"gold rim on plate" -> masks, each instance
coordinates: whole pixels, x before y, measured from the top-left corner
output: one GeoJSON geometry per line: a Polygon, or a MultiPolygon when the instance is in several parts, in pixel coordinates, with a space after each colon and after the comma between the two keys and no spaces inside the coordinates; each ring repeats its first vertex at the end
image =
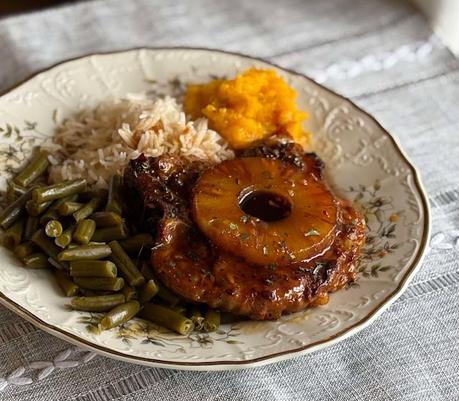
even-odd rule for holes
{"type": "MultiPolygon", "coordinates": [[[[350,103],[355,109],[372,120],[390,141],[393,148],[407,165],[414,178],[415,187],[422,203],[422,210],[424,219],[423,234],[418,251],[413,260],[395,289],[380,302],[361,320],[337,333],[326,338],[304,346],[251,359],[232,361],[190,362],[168,361],[125,354],[90,342],[74,334],[68,332],[39,318],[20,305],[10,299],[0,291],[0,303],[39,328],[50,334],[86,349],[110,357],[129,362],[152,366],[176,369],[200,369],[204,367],[210,367],[214,370],[221,370],[242,368],[258,366],[282,360],[312,352],[334,344],[358,332],[370,324],[401,295],[416,271],[420,266],[424,256],[430,234],[430,213],[428,200],[418,172],[403,151],[398,143],[384,127],[373,117],[356,105],[349,99],[315,82],[318,87],[332,95],[350,103]]],[[[35,73],[4,91],[0,95],[4,96],[40,74],[51,70],[58,66],[77,60],[93,56],[106,55],[113,55],[136,50],[159,51],[200,51],[230,55],[252,61],[261,62],[292,75],[311,81],[314,81],[305,75],[277,65],[261,58],[253,57],[240,53],[206,48],[192,47],[141,47],[137,48],[87,54],[62,61],[35,73]]]]}

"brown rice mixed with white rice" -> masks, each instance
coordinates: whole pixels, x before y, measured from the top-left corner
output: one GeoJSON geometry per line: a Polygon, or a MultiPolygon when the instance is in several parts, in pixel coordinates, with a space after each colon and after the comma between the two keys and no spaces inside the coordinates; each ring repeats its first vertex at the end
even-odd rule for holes
{"type": "Polygon", "coordinates": [[[165,153],[180,155],[188,159],[204,159],[217,163],[233,157],[233,153],[219,134],[207,128],[207,119],[187,120],[181,106],[172,97],[149,99],[143,95],[130,95],[115,102],[101,104],[94,109],[83,112],[73,118],[66,119],[53,136],[53,156],[49,156],[52,164],[50,171],[50,181],[55,182],[83,177],[90,183],[98,187],[106,187],[111,176],[122,171],[129,161],[138,157],[142,154],[155,157],[165,153]],[[59,145],[57,153],[54,149],[59,145]]]}

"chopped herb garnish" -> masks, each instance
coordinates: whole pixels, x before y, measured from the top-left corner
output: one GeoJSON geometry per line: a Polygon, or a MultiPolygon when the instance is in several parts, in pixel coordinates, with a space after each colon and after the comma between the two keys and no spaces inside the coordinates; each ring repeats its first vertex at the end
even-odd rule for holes
{"type": "Polygon", "coordinates": [[[278,243],[279,248],[283,249],[287,248],[285,240],[280,240],[278,243]]]}
{"type": "Polygon", "coordinates": [[[293,163],[295,166],[300,168],[303,167],[303,162],[299,157],[295,157],[293,160],[293,163]]]}
{"type": "Polygon", "coordinates": [[[319,236],[320,234],[317,230],[313,229],[310,230],[304,234],[305,237],[314,236],[319,236]]]}
{"type": "Polygon", "coordinates": [[[242,215],[240,219],[242,221],[240,222],[247,223],[250,219],[251,218],[247,215],[242,215]]]}
{"type": "Polygon", "coordinates": [[[265,170],[261,172],[262,177],[266,179],[272,179],[272,176],[270,172],[266,170],[265,170]]]}
{"type": "Polygon", "coordinates": [[[229,226],[230,229],[233,230],[237,230],[238,228],[238,226],[236,224],[232,223],[230,223],[229,226]]]}
{"type": "Polygon", "coordinates": [[[208,278],[212,275],[210,271],[203,268],[202,267],[201,271],[204,276],[204,278],[208,278]]]}
{"type": "Polygon", "coordinates": [[[239,236],[240,239],[246,241],[244,240],[248,240],[250,236],[250,234],[246,232],[242,232],[244,233],[240,233],[239,236]]]}

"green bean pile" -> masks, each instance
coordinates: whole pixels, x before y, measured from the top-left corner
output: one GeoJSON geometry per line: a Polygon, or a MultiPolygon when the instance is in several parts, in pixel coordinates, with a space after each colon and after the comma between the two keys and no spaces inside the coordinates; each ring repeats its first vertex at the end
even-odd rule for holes
{"type": "Polygon", "coordinates": [[[154,276],[148,260],[154,240],[150,233],[137,233],[134,227],[128,227],[123,214],[123,178],[120,174],[112,177],[108,190],[93,190],[89,188],[85,179],[77,179],[50,185],[45,184],[47,170],[49,166],[48,154],[40,149],[33,158],[8,184],[6,197],[10,204],[0,213],[0,226],[3,230],[2,244],[13,251],[17,258],[29,269],[50,269],[65,297],[72,297],[68,306],[74,310],[102,313],[97,329],[106,330],[118,326],[137,316],[183,335],[195,330],[216,331],[220,324],[220,312],[210,309],[204,312],[199,305],[186,305],[180,297],[159,284],[154,276]]]}

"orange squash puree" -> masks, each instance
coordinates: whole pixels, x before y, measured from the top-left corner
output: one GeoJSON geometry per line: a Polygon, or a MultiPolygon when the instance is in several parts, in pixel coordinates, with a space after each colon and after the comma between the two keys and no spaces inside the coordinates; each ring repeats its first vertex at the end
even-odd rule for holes
{"type": "Polygon", "coordinates": [[[190,115],[193,119],[204,116],[209,120],[209,126],[227,140],[231,147],[235,149],[242,149],[254,142],[268,137],[274,134],[287,134],[300,143],[308,142],[302,124],[307,115],[297,109],[295,103],[296,93],[274,70],[264,70],[252,68],[239,75],[233,80],[214,80],[206,84],[188,86],[184,102],[185,112],[190,115]]]}

